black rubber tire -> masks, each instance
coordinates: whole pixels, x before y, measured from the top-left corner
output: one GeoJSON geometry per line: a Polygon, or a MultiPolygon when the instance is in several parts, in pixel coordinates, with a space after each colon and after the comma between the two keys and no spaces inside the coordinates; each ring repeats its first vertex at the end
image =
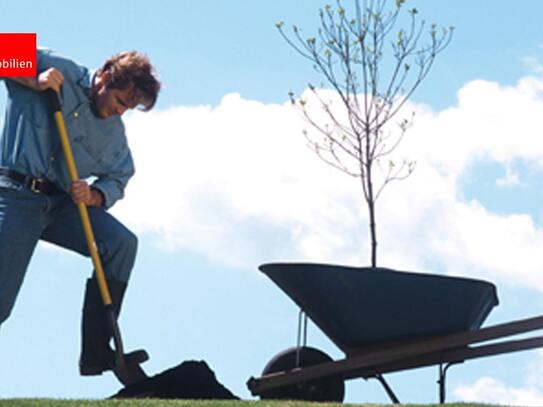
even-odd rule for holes
{"type": "MultiPolygon", "coordinates": [[[[283,400],[287,399],[294,400],[342,402],[344,398],[345,390],[344,380],[339,377],[328,377],[324,378],[282,387],[265,392],[260,395],[261,399],[274,399],[283,400]]],[[[270,360],[263,370],[262,375],[290,370],[296,367],[306,367],[326,362],[330,362],[334,360],[323,352],[317,349],[309,347],[304,347],[298,348],[294,347],[286,350],[278,354],[270,360]],[[299,360],[299,365],[297,365],[297,352],[300,351],[299,360]]]]}

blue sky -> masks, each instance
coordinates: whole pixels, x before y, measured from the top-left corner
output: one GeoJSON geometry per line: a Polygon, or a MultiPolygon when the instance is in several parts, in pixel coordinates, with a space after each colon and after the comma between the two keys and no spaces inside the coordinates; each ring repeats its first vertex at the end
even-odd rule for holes
{"type": "MultiPolygon", "coordinates": [[[[251,398],[244,384],[251,375],[258,375],[271,356],[295,344],[297,308],[276,286],[257,271],[258,264],[281,259],[367,264],[366,217],[357,184],[322,164],[305,146],[301,131],[304,126],[286,101],[289,89],[302,94],[308,82],[320,83],[320,77],[279,36],[274,23],[298,24],[309,36],[317,26],[318,1],[162,1],[154,5],[140,1],[95,2],[84,6],[66,1],[56,1],[54,11],[44,2],[3,4],[2,32],[37,32],[39,42],[94,68],[118,50],[137,49],[149,54],[165,85],[155,112],[128,114],[125,120],[138,171],[124,198],[112,211],[139,235],[140,251],[120,323],[126,348],[146,347],[152,358],[144,366],[148,374],[156,374],[187,359],[205,359],[225,385],[242,398],[251,398]]],[[[486,323],[500,323],[541,313],[543,224],[542,197],[543,35],[540,22],[543,4],[534,0],[523,1],[522,7],[506,1],[491,2],[408,0],[427,21],[456,28],[453,40],[407,107],[416,112],[415,121],[398,152],[418,162],[416,171],[408,180],[388,187],[379,203],[381,264],[396,268],[484,278],[497,283],[500,302],[486,323]]],[[[88,259],[41,244],[35,253],[12,317],[0,329],[0,397],[104,398],[120,389],[113,375],[91,378],[78,377],[79,323],[84,283],[91,268],[88,259]]],[[[449,371],[448,401],[476,400],[516,405],[543,404],[543,387],[534,379],[543,369],[543,353],[534,351],[470,361],[449,371]]],[[[403,402],[430,402],[436,400],[436,368],[390,375],[389,381],[403,402]]],[[[357,380],[348,383],[347,402],[388,402],[385,394],[376,382],[357,380]]],[[[342,353],[311,325],[308,342],[339,359],[342,353]]],[[[0,89],[0,109],[5,105],[5,91],[0,89]]]]}

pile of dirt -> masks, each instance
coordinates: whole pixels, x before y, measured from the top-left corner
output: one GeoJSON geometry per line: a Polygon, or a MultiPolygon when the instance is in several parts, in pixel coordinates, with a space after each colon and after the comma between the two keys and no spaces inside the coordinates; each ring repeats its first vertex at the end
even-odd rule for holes
{"type": "Polygon", "coordinates": [[[177,366],[140,382],[125,387],[111,398],[147,398],[170,399],[220,399],[229,400],[240,399],[217,381],[214,373],[204,361],[186,361],[177,366]]]}

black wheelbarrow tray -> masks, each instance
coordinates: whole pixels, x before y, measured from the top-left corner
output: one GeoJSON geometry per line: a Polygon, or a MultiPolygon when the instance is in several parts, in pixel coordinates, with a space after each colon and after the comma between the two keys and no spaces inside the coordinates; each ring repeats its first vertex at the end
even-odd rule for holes
{"type": "Polygon", "coordinates": [[[300,263],[275,263],[262,265],[258,268],[271,279],[300,307],[301,315],[306,314],[345,354],[345,359],[333,360],[322,352],[301,343],[302,321],[298,327],[298,344],[274,357],[264,369],[261,377],[249,379],[247,385],[253,395],[263,398],[302,399],[317,401],[343,401],[344,381],[355,378],[377,378],[393,402],[398,403],[398,399],[383,377],[383,374],[432,365],[439,365],[439,402],[445,402],[445,374],[450,365],[474,358],[543,347],[543,336],[503,341],[496,340],[543,328],[543,315],[484,328],[480,327],[498,300],[495,286],[490,282],[474,279],[398,271],[382,268],[358,268],[333,265],[300,263]]]}

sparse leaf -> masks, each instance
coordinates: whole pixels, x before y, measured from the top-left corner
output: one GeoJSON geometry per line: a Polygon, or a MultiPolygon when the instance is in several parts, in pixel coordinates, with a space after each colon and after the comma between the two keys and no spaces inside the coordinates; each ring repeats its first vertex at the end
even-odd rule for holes
{"type": "Polygon", "coordinates": [[[296,102],[294,97],[294,93],[291,91],[289,91],[288,94],[291,104],[295,105],[296,102]]]}

